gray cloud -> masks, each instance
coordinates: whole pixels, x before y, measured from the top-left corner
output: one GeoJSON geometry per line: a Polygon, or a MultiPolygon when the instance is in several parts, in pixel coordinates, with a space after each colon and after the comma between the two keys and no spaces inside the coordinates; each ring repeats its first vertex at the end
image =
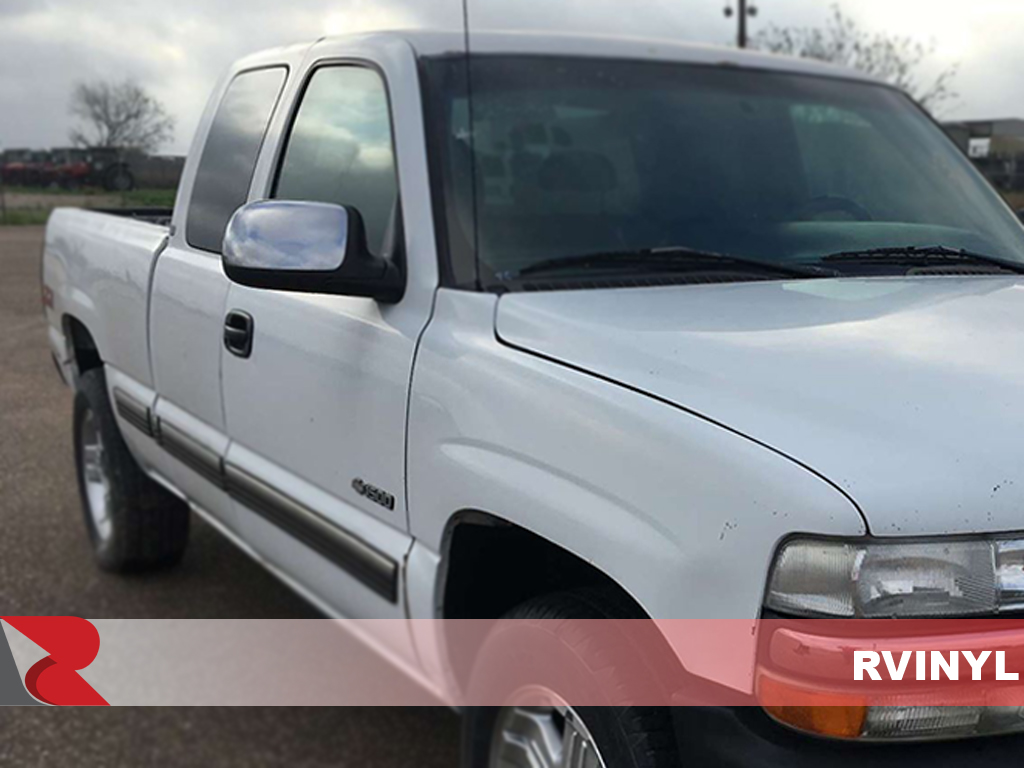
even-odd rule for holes
{"type": "MultiPolygon", "coordinates": [[[[74,82],[84,79],[133,77],[150,89],[178,119],[176,138],[169,151],[185,152],[212,84],[232,60],[260,48],[313,39],[327,32],[388,27],[431,26],[456,27],[461,19],[461,0],[217,0],[135,0],[131,5],[118,0],[0,0],[0,146],[49,146],[66,144],[70,122],[66,104],[74,82]]],[[[1024,28],[1024,9],[1017,0],[974,0],[969,4],[940,4],[923,0],[846,0],[844,9],[867,27],[937,40],[940,66],[960,59],[963,68],[957,86],[962,95],[950,117],[1024,116],[1024,83],[1015,75],[1024,69],[1024,52],[1017,43],[1024,28]]],[[[470,22],[480,28],[545,29],[671,38],[721,44],[729,41],[733,30],[722,14],[722,0],[493,0],[470,0],[470,22]]],[[[753,23],[820,24],[827,9],[821,0],[760,0],[761,16],[753,23]]]]}

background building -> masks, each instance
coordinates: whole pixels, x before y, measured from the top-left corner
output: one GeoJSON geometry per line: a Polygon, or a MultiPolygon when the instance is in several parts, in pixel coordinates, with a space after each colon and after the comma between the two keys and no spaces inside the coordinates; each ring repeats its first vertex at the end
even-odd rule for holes
{"type": "Polygon", "coordinates": [[[949,123],[944,126],[949,134],[963,149],[990,180],[1000,189],[1007,192],[1024,192],[1024,119],[1000,119],[996,120],[949,123]]]}

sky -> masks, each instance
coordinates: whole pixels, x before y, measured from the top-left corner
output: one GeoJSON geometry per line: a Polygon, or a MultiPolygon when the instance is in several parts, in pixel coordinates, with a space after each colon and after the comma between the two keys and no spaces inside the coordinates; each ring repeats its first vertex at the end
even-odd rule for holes
{"type": "MultiPolygon", "coordinates": [[[[0,148],[64,146],[73,121],[68,112],[68,98],[77,81],[135,79],[161,101],[177,121],[174,139],[163,152],[185,154],[213,83],[232,60],[259,49],[352,31],[425,27],[458,28],[462,20],[461,0],[13,0],[0,0],[0,148]]],[[[1012,0],[840,0],[843,11],[868,30],[904,35],[937,46],[930,65],[932,73],[959,61],[961,72],[954,85],[961,96],[939,116],[946,119],[1024,118],[1024,69],[1024,2],[1012,0]]],[[[736,22],[725,19],[723,8],[736,0],[468,0],[471,29],[540,29],[667,38],[715,44],[731,44],[736,22]]],[[[751,24],[752,34],[767,24],[811,26],[825,22],[830,4],[825,0],[754,0],[759,12],[751,24]]]]}

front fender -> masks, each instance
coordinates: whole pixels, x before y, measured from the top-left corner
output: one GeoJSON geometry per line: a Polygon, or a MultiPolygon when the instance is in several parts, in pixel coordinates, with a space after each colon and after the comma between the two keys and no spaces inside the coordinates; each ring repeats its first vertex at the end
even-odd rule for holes
{"type": "MultiPolygon", "coordinates": [[[[494,296],[442,290],[418,355],[410,407],[409,504],[413,534],[422,543],[440,553],[447,526],[456,510],[477,509],[521,526],[575,554],[611,577],[655,619],[756,619],[760,613],[768,571],[778,542],[794,532],[855,536],[867,533],[857,508],[836,487],[785,456],[721,426],[640,393],[500,344],[493,332],[494,296]]],[[[716,673],[716,681],[743,690],[750,690],[752,665],[716,673]]],[[[678,640],[673,644],[688,669],[698,672],[697,650],[678,640]]]]}

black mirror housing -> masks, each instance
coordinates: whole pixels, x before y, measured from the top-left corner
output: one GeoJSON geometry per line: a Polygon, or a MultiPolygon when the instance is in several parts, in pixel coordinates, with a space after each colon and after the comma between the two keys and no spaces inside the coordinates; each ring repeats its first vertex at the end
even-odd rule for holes
{"type": "Polygon", "coordinates": [[[222,251],[222,263],[226,274],[232,281],[249,287],[298,292],[371,297],[383,303],[397,303],[405,292],[405,273],[394,261],[371,254],[367,245],[364,221],[358,210],[351,207],[324,203],[271,200],[251,203],[237,210],[227,226],[222,251]]]}

